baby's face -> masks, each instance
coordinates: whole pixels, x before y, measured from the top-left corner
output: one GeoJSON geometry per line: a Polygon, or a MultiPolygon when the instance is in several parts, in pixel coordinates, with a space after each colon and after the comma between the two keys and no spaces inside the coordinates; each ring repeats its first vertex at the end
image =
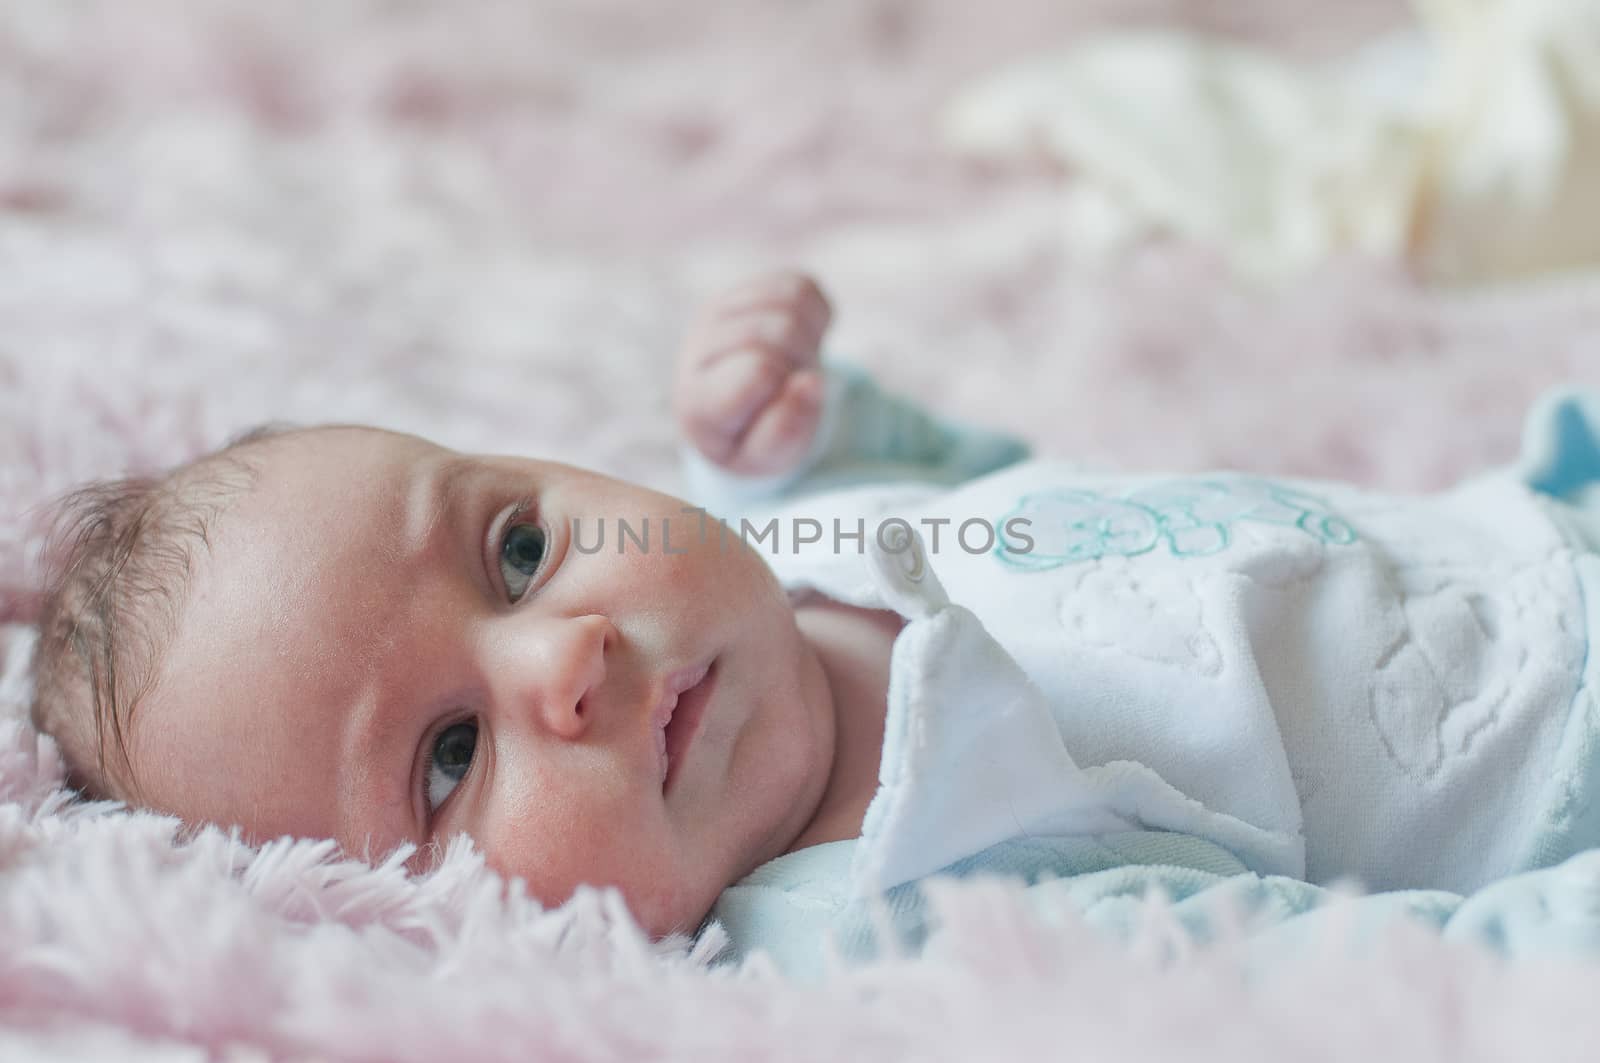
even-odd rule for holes
{"type": "Polygon", "coordinates": [[[328,429],[266,441],[248,455],[262,474],[214,523],[154,689],[133,718],[128,753],[145,801],[188,820],[240,825],[253,840],[286,834],[337,838],[351,852],[378,855],[404,841],[426,844],[466,832],[500,872],[524,878],[540,900],[559,904],[581,883],[616,885],[651,933],[692,929],[725,886],[784,850],[810,820],[832,764],[833,711],[824,674],[798,631],[785,593],[761,558],[732,535],[721,543],[676,499],[570,467],[514,458],[465,456],[408,436],[366,429],[328,429]],[[618,520],[649,529],[649,546],[618,549],[618,520]],[[705,675],[681,697],[665,731],[661,724],[672,690],[705,675]],[[665,519],[671,518],[671,553],[660,540],[665,519]],[[674,758],[664,771],[663,737],[674,758]]]}

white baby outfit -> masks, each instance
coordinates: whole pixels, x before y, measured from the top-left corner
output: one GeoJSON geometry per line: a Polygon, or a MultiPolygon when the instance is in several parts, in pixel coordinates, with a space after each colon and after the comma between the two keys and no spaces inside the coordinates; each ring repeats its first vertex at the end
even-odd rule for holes
{"type": "MultiPolygon", "coordinates": [[[[1394,496],[1326,483],[1226,474],[1178,477],[1089,475],[1064,462],[1024,461],[960,485],[872,484],[789,498],[750,522],[750,540],[797,595],[812,590],[853,605],[895,609],[909,620],[894,649],[880,786],[849,859],[848,895],[862,896],[915,880],[1011,839],[1172,832],[1216,844],[1252,872],[1325,882],[1351,877],[1370,889],[1428,888],[1467,892],[1512,872],[1556,863],[1600,842],[1600,718],[1587,642],[1600,602],[1600,569],[1581,493],[1600,472],[1592,407],[1570,397],[1540,411],[1523,467],[1483,476],[1438,495],[1394,496]]],[[[712,514],[749,517],[755,498],[698,467],[690,478],[712,514]]],[[[810,482],[842,479],[837,423],[828,423],[810,482]]],[[[921,426],[924,451],[945,456],[1002,452],[992,439],[954,444],[921,426]]],[[[780,864],[812,877],[819,866],[792,853],[759,872],[769,886],[780,864]]],[[[834,385],[836,409],[865,420],[837,391],[871,385],[848,374],[834,385]]]]}

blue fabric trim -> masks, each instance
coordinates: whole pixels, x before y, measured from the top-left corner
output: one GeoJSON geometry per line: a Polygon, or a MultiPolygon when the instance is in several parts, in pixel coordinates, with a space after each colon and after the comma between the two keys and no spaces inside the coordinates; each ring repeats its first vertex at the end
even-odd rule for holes
{"type": "Polygon", "coordinates": [[[1542,400],[1530,415],[1524,438],[1524,450],[1520,468],[1525,482],[1536,491],[1568,501],[1575,501],[1585,488],[1600,482],[1600,395],[1579,391],[1554,392],[1542,400]]]}

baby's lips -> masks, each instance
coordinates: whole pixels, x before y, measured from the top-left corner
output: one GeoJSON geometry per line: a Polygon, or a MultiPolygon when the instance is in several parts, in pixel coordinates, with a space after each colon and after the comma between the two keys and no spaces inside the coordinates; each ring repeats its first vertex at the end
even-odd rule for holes
{"type": "Polygon", "coordinates": [[[682,668],[668,674],[660,684],[661,693],[652,712],[653,723],[663,755],[665,755],[665,729],[670,722],[680,694],[700,681],[705,675],[709,666],[709,661],[698,665],[682,668]]]}
{"type": "Polygon", "coordinates": [[[704,678],[709,669],[711,661],[709,658],[694,665],[678,669],[666,676],[662,683],[662,695],[657,704],[655,715],[660,726],[664,726],[670,721],[673,710],[681,693],[693,687],[704,678]]]}
{"type": "Polygon", "coordinates": [[[661,724],[654,729],[658,761],[660,781],[664,784],[668,773],[669,765],[665,725],[661,724]]]}
{"type": "Polygon", "coordinates": [[[652,721],[660,758],[662,781],[664,782],[670,766],[668,751],[667,728],[671,721],[680,695],[700,683],[708,674],[713,658],[708,658],[701,663],[680,669],[668,674],[662,682],[662,693],[652,713],[652,721]]]}

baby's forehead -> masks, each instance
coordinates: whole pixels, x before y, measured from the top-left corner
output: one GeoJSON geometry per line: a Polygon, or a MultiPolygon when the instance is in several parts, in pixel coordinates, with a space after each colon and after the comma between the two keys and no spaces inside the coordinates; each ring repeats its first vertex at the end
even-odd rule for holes
{"type": "Polygon", "coordinates": [[[241,615],[265,632],[281,632],[289,622],[288,612],[307,617],[335,596],[365,601],[370,584],[383,582],[382,566],[436,517],[432,471],[456,455],[418,438],[374,429],[324,429],[273,440],[246,458],[254,470],[251,487],[217,513],[204,550],[196,556],[183,628],[208,626],[222,633],[239,627],[241,615]]]}
{"type": "MultiPolygon", "coordinates": [[[[392,640],[406,629],[418,578],[428,578],[407,559],[409,544],[433,517],[441,471],[464,457],[411,436],[366,429],[307,431],[249,446],[239,457],[253,467],[252,484],[219,511],[202,547],[194,551],[190,579],[178,599],[170,637],[150,700],[132,722],[135,763],[185,764],[199,778],[206,763],[234,765],[241,749],[259,752],[274,763],[305,761],[304,741],[324,742],[339,708],[359,704],[392,640]]],[[[239,785],[227,784],[227,793],[243,793],[239,785]]]]}
{"type": "Polygon", "coordinates": [[[374,426],[354,425],[325,425],[305,428],[267,437],[250,445],[246,459],[263,473],[291,470],[309,465],[345,467],[388,465],[409,465],[450,451],[420,436],[374,426]]]}
{"type": "Polygon", "coordinates": [[[403,504],[405,495],[426,465],[438,463],[453,453],[418,437],[379,429],[359,427],[330,427],[302,431],[256,445],[243,457],[252,469],[252,485],[234,508],[234,525],[275,524],[282,521],[303,521],[331,511],[342,513],[346,521],[358,515],[358,507],[386,507],[403,504]]]}
{"type": "Polygon", "coordinates": [[[320,536],[320,545],[332,547],[369,522],[380,522],[388,528],[426,518],[429,506],[435,470],[448,464],[453,470],[471,460],[417,437],[371,428],[327,428],[276,441],[251,459],[256,471],[253,487],[223,521],[218,537],[237,549],[250,546],[297,548],[320,536]],[[287,525],[292,534],[282,539],[263,538],[262,531],[287,525]]]}
{"type": "Polygon", "coordinates": [[[245,457],[255,471],[252,485],[217,513],[202,549],[194,553],[188,587],[177,612],[161,684],[182,700],[238,699],[219,684],[224,673],[263,692],[297,676],[304,681],[336,680],[340,661],[354,654],[404,587],[398,569],[405,539],[431,518],[427,470],[452,453],[414,437],[368,429],[328,429],[274,439],[245,457]]]}

